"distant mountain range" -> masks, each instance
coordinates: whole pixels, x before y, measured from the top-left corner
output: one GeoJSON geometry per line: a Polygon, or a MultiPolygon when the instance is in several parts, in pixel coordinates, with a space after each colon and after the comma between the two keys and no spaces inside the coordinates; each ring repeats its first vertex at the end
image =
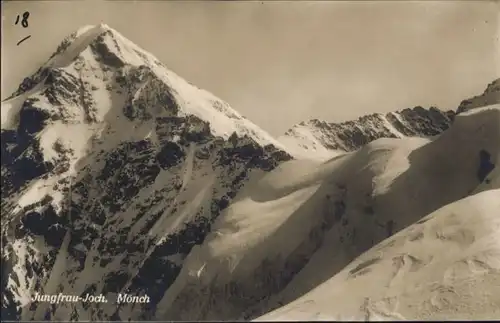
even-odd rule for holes
{"type": "MultiPolygon", "coordinates": [[[[329,280],[343,291],[356,290],[357,277],[369,276],[371,265],[385,264],[373,272],[391,273],[388,286],[374,286],[364,300],[354,293],[336,307],[334,302],[320,309],[304,307],[308,319],[315,319],[309,311],[319,311],[318,317],[433,319],[446,304],[445,288],[456,286],[457,294],[466,292],[449,269],[457,260],[472,264],[459,274],[473,282],[482,269],[481,284],[469,284],[469,290],[484,298],[487,291],[495,294],[492,282],[499,277],[494,258],[479,259],[481,252],[495,252],[494,236],[500,236],[498,217],[491,216],[499,205],[500,116],[498,79],[481,95],[462,102],[457,112],[417,107],[383,115],[377,113],[339,124],[313,120],[295,126],[277,140],[212,94],[189,83],[112,28],[104,24],[83,27],[65,39],[46,63],[24,81],[1,106],[2,320],[250,320],[292,302],[329,280]],[[423,269],[419,287],[435,278],[425,276],[446,251],[455,257],[438,268],[448,278],[437,285],[438,291],[421,300],[404,295],[406,274],[423,269]],[[476,225],[463,215],[454,217],[447,211],[464,204],[478,206],[476,225]],[[389,246],[391,258],[377,259],[378,242],[389,246]],[[390,297],[417,304],[413,309],[397,309],[390,297]],[[431,252],[417,256],[404,245],[431,252]],[[87,295],[99,297],[97,302],[86,302],[87,295]],[[451,241],[450,247],[437,247],[436,238],[440,244],[451,241]],[[375,302],[384,295],[389,305],[375,302]]],[[[481,308],[480,318],[494,318],[498,311],[491,303],[471,304],[463,294],[463,306],[451,312],[449,318],[468,318],[466,308],[481,308]]],[[[279,318],[295,319],[304,314],[294,313],[279,318]]]]}
{"type": "Polygon", "coordinates": [[[466,100],[462,101],[457,110],[457,113],[460,113],[476,108],[496,104],[500,102],[500,79],[497,79],[490,83],[482,94],[478,95],[466,100]]]}
{"type": "Polygon", "coordinates": [[[463,101],[456,111],[442,111],[435,107],[427,109],[418,106],[413,108],[385,114],[376,113],[360,117],[356,120],[339,123],[333,123],[315,119],[296,125],[287,131],[279,140],[288,145],[290,150],[303,157],[328,158],[335,154],[356,150],[370,142],[379,138],[402,138],[408,136],[428,137],[437,135],[449,128],[454,118],[458,114],[474,108],[500,103],[500,78],[487,85],[486,89],[482,94],[463,101]]]}

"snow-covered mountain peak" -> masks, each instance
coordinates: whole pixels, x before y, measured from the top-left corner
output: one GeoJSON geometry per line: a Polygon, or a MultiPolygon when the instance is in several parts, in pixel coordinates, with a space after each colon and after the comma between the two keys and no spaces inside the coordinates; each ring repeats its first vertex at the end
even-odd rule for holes
{"type": "Polygon", "coordinates": [[[62,120],[66,122],[107,123],[114,127],[114,120],[126,118],[135,123],[129,127],[147,124],[154,130],[159,118],[176,116],[181,117],[194,116],[208,123],[212,134],[226,139],[234,133],[240,136],[248,135],[261,145],[271,144],[282,149],[281,144],[264,131],[234,110],[225,102],[207,91],[197,88],[167,68],[154,56],[127,39],[117,31],[105,24],[94,26],[85,26],[65,38],[51,57],[36,73],[25,79],[16,92],[6,101],[2,102],[2,129],[11,129],[17,126],[19,110],[28,103],[47,114],[52,119],[62,120]],[[65,106],[57,111],[52,108],[43,108],[48,105],[65,106]]]}
{"type": "Polygon", "coordinates": [[[2,279],[1,289],[9,291],[2,295],[2,317],[65,320],[97,320],[120,316],[148,319],[156,310],[137,310],[136,304],[117,306],[114,301],[104,309],[64,303],[55,310],[47,310],[45,303],[31,304],[33,293],[75,295],[104,294],[110,297],[122,291],[147,294],[156,303],[175,278],[187,253],[203,240],[213,222],[251,176],[272,170],[280,163],[291,158],[271,136],[232,109],[229,105],[212,94],[192,85],[167,68],[154,57],[105,24],[81,28],[64,39],[53,55],[31,76],[27,77],[11,97],[2,103],[1,133],[2,235],[2,272],[11,278],[2,279]],[[126,312],[132,310],[137,311],[133,316],[126,312]]]}

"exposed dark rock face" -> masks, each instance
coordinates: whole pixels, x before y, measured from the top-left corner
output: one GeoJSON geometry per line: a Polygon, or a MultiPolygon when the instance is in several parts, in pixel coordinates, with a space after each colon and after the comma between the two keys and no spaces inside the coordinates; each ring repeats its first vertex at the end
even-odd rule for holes
{"type": "Polygon", "coordinates": [[[479,95],[473,97],[462,101],[459,106],[457,110],[457,114],[462,113],[471,109],[472,109],[484,106],[496,104],[500,103],[500,79],[497,79],[490,83],[487,87],[483,93],[479,95]]]}
{"type": "Polygon", "coordinates": [[[434,107],[427,110],[419,106],[412,109],[405,109],[400,112],[401,118],[403,122],[399,121],[393,114],[387,114],[386,117],[397,130],[406,136],[434,136],[439,134],[448,129],[454,117],[454,113],[451,111],[444,112],[434,107]]]}
{"type": "Polygon", "coordinates": [[[171,142],[167,142],[156,155],[157,162],[162,169],[167,169],[174,166],[178,165],[182,161],[184,160],[185,154],[181,147],[175,143],[171,142]]]}
{"type": "Polygon", "coordinates": [[[479,182],[483,182],[486,178],[489,173],[495,168],[495,163],[494,165],[491,161],[491,157],[490,153],[485,150],[481,150],[479,154],[479,167],[477,173],[477,175],[479,182]]]}
{"type": "Polygon", "coordinates": [[[50,118],[50,114],[46,111],[37,108],[36,103],[39,99],[33,98],[26,100],[23,105],[20,111],[18,132],[20,135],[31,136],[36,133],[42,130],[44,126],[46,121],[50,118]]]}
{"type": "Polygon", "coordinates": [[[44,160],[39,143],[33,136],[33,131],[40,126],[41,120],[37,120],[35,116],[43,116],[43,114],[31,109],[27,112],[21,111],[21,115],[26,117],[26,121],[21,121],[17,131],[7,130],[1,132],[1,159],[2,175],[1,179],[2,191],[2,204],[7,203],[5,199],[30,181],[46,174],[54,168],[53,164],[44,160]]]}
{"type": "Polygon", "coordinates": [[[311,124],[322,132],[327,137],[321,141],[328,149],[339,149],[349,151],[354,150],[380,137],[397,137],[383,126],[380,119],[377,115],[370,115],[368,116],[364,116],[355,121],[349,121],[338,124],[316,120],[312,120],[311,124]],[[363,128],[357,126],[358,122],[365,123],[367,126],[363,128]]]}
{"type": "Polygon", "coordinates": [[[96,53],[96,57],[104,64],[110,67],[115,68],[120,68],[126,65],[124,61],[114,53],[110,51],[108,46],[105,42],[106,36],[110,39],[114,39],[113,34],[109,31],[102,34],[97,37],[95,41],[90,44],[92,50],[96,53]]]}
{"type": "Polygon", "coordinates": [[[129,120],[133,121],[137,119],[141,121],[146,121],[152,119],[154,111],[163,110],[174,116],[178,113],[179,107],[173,96],[173,91],[170,87],[157,77],[149,67],[145,66],[140,66],[125,72],[120,72],[117,81],[123,90],[129,93],[135,93],[140,92],[135,96],[130,95],[124,107],[123,113],[129,120]]]}

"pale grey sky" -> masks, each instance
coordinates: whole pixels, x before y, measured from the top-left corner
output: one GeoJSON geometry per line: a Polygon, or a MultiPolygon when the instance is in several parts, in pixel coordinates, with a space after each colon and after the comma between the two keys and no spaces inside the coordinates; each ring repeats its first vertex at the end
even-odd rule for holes
{"type": "Polygon", "coordinates": [[[262,2],[258,1],[89,1],[19,1],[2,3],[2,100],[12,93],[20,82],[46,60],[65,36],[84,25],[106,23],[143,48],[156,56],[171,69],[192,83],[211,92],[230,103],[232,107],[274,135],[281,134],[295,123],[313,118],[337,121],[352,119],[367,113],[392,111],[419,105],[426,106],[435,105],[442,109],[455,109],[461,100],[483,91],[487,83],[500,76],[500,20],[499,1],[442,1],[438,2],[382,1],[309,2],[287,1],[262,2]],[[30,10],[29,28],[14,24],[17,15],[30,10]],[[16,42],[28,34],[32,37],[17,47],[16,42]]]}

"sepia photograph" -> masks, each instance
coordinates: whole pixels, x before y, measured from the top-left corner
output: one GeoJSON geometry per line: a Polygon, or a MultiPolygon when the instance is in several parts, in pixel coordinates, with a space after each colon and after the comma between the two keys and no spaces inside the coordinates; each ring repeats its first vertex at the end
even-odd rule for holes
{"type": "Polygon", "coordinates": [[[500,310],[500,1],[365,1],[66,0],[1,1],[1,321],[125,321],[386,321],[499,320],[500,310]]]}

